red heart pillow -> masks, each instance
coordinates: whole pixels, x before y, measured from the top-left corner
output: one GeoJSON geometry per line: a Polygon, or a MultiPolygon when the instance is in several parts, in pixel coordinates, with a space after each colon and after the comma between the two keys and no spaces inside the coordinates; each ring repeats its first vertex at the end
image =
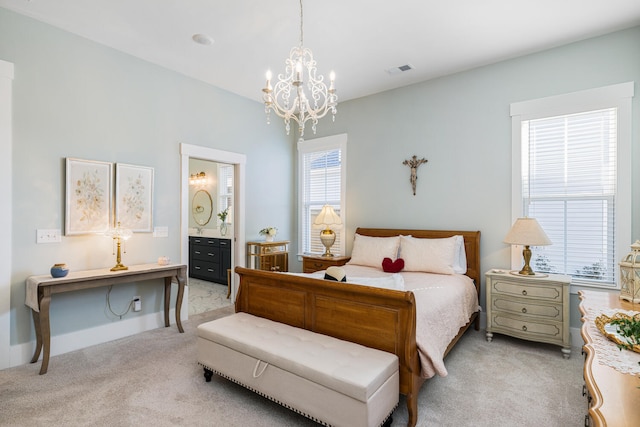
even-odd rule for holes
{"type": "Polygon", "coordinates": [[[397,273],[401,271],[404,267],[404,260],[401,258],[399,258],[395,261],[393,261],[389,258],[384,258],[382,262],[382,267],[384,272],[395,273],[397,273]]]}

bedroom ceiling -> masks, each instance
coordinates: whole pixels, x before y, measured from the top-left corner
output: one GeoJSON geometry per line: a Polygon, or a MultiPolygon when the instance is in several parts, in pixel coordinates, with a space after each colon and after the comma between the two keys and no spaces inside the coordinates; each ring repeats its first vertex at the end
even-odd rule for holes
{"type": "MultiPolygon", "coordinates": [[[[327,75],[331,70],[335,70],[339,102],[372,94],[611,32],[640,24],[640,0],[459,0],[455,1],[415,0],[350,0],[304,0],[304,45],[313,51],[320,73],[327,75]],[[409,64],[414,68],[410,71],[393,73],[386,71],[409,64]]],[[[36,19],[259,102],[266,72],[270,68],[275,75],[284,71],[284,61],[292,47],[299,43],[299,0],[0,0],[0,6],[36,19]],[[193,34],[206,34],[215,40],[211,45],[196,44],[192,39],[193,34]]]]}

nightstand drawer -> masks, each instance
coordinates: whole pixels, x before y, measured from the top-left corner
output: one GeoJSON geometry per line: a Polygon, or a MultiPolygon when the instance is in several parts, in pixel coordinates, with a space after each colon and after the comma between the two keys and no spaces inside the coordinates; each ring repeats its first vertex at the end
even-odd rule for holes
{"type": "Polygon", "coordinates": [[[563,306],[560,304],[546,304],[525,300],[527,299],[519,299],[504,297],[495,294],[491,301],[493,310],[525,316],[536,317],[547,320],[552,320],[562,322],[563,318],[563,306]]]}
{"type": "Polygon", "coordinates": [[[559,302],[563,302],[563,286],[560,284],[546,284],[541,286],[533,284],[518,283],[507,280],[497,280],[492,283],[492,293],[506,295],[523,298],[559,302]]]}
{"type": "Polygon", "coordinates": [[[552,341],[562,343],[563,339],[562,323],[550,322],[537,322],[521,318],[512,317],[499,313],[495,313],[492,317],[493,332],[503,332],[510,335],[535,341],[552,341]]]}
{"type": "Polygon", "coordinates": [[[332,266],[342,266],[346,264],[351,258],[347,256],[324,257],[317,255],[303,255],[303,273],[312,273],[318,271],[325,270],[332,266]]]}

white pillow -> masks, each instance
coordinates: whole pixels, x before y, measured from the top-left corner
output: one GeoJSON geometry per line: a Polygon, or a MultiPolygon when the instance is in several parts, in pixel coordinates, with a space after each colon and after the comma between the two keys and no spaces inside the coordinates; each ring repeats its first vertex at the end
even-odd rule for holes
{"type": "Polygon", "coordinates": [[[374,237],[355,234],[354,242],[350,260],[347,264],[353,264],[374,267],[382,270],[382,262],[384,258],[389,258],[395,261],[398,255],[398,250],[400,243],[400,236],[386,237],[374,237]]]}
{"type": "Polygon", "coordinates": [[[401,275],[396,273],[389,276],[372,278],[368,277],[352,277],[347,278],[347,283],[363,285],[373,287],[381,288],[404,291],[404,280],[401,275]]]}
{"type": "Polygon", "coordinates": [[[456,254],[459,254],[456,236],[438,239],[422,238],[417,238],[401,236],[400,251],[400,257],[403,259],[405,264],[404,271],[425,272],[443,274],[455,274],[454,266],[456,258],[456,254]]]}
{"type": "Polygon", "coordinates": [[[458,235],[454,236],[456,243],[455,256],[453,268],[455,273],[460,274],[466,274],[467,270],[467,262],[466,253],[463,236],[458,235]]]}

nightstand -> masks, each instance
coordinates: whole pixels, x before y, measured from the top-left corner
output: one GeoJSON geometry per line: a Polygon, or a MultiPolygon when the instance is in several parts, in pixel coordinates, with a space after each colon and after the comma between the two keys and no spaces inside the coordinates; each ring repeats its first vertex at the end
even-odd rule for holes
{"type": "Polygon", "coordinates": [[[288,272],[288,249],[289,241],[274,241],[270,242],[262,241],[249,241],[247,244],[247,264],[248,268],[270,271],[288,272]]]}
{"type": "Polygon", "coordinates": [[[329,267],[334,266],[343,266],[350,260],[350,256],[342,256],[324,257],[320,255],[312,255],[308,254],[302,256],[303,260],[303,273],[311,273],[322,270],[325,270],[329,267]]]}
{"type": "Polygon", "coordinates": [[[554,344],[562,346],[563,358],[570,358],[571,346],[569,328],[569,289],[571,281],[571,276],[552,274],[529,277],[512,274],[508,271],[498,270],[492,270],[486,273],[486,296],[487,320],[486,339],[490,342],[493,337],[493,333],[499,333],[532,341],[554,344]]]}

